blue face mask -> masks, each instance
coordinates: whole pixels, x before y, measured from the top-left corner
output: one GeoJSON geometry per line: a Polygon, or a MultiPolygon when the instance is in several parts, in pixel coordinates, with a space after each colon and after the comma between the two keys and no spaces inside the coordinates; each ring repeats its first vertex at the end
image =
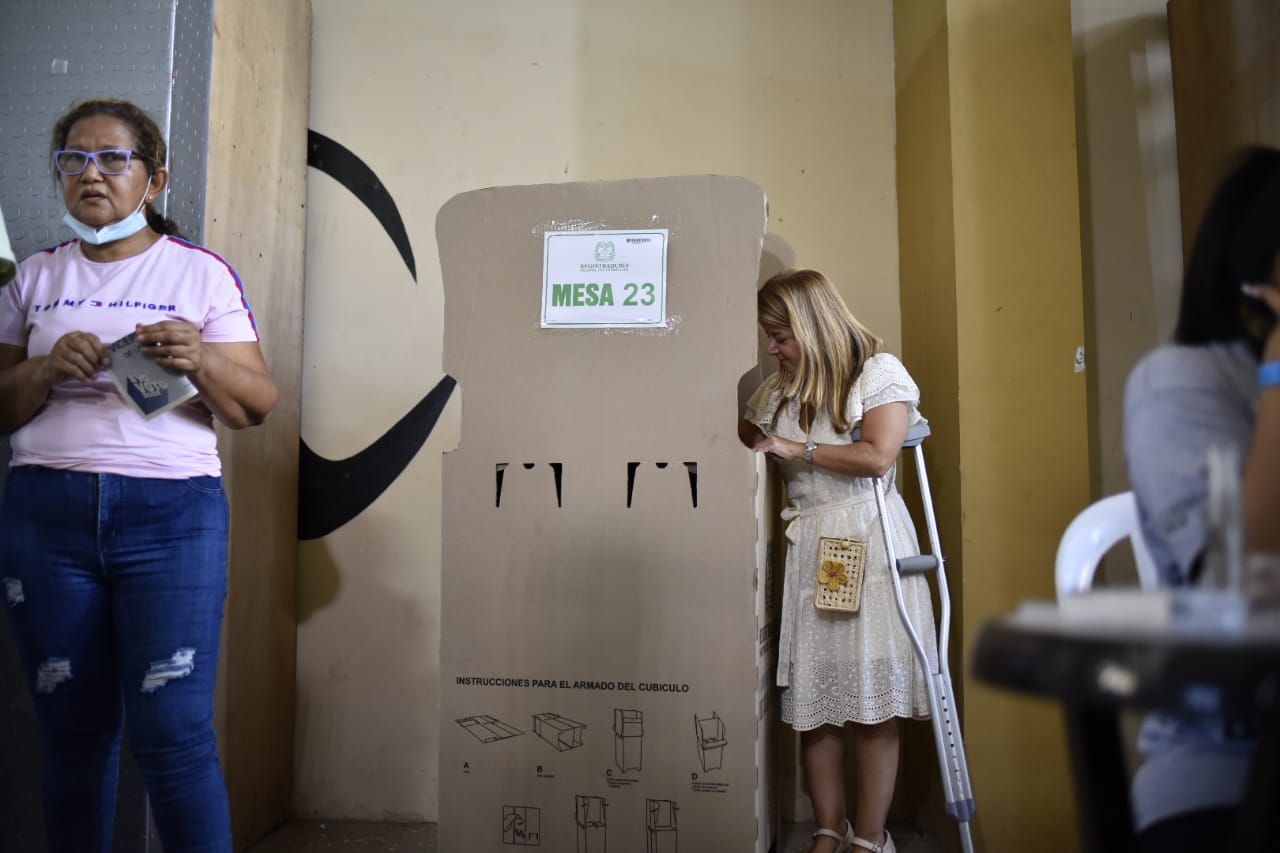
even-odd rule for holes
{"type": "Polygon", "coordinates": [[[69,212],[64,215],[63,220],[76,236],[84,242],[94,245],[99,245],[131,237],[147,226],[147,219],[143,212],[151,186],[150,180],[138,207],[134,212],[117,222],[95,229],[77,219],[69,212]]]}

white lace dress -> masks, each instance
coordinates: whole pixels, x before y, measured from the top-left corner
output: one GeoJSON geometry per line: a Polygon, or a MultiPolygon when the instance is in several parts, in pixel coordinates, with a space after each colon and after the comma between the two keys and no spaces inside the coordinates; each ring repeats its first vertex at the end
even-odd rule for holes
{"type": "MultiPolygon", "coordinates": [[[[929,712],[924,673],[915,656],[897,610],[871,480],[839,474],[801,461],[780,463],[791,503],[781,514],[789,523],[777,680],[784,689],[781,700],[782,719],[799,731],[809,730],[825,724],[842,725],[846,722],[873,724],[895,717],[928,718],[929,712]],[[820,511],[822,535],[852,536],[868,541],[861,604],[857,615],[820,611],[814,605],[818,528],[814,502],[820,511]]],[[[868,359],[850,391],[846,410],[854,427],[859,425],[865,411],[890,402],[908,403],[910,425],[921,423],[918,388],[898,358],[883,352],[868,359]]],[[[774,387],[776,376],[766,380],[748,404],[746,418],[767,433],[802,442],[806,439],[794,400],[778,411],[779,393],[774,387]]],[[[931,597],[925,577],[911,576],[902,580],[905,601],[933,665],[937,654],[931,597]]],[[[885,478],[897,557],[919,554],[915,530],[891,472],[885,478]]],[[[826,413],[820,413],[812,426],[811,439],[822,444],[850,444],[851,436],[835,432],[826,413]]]]}

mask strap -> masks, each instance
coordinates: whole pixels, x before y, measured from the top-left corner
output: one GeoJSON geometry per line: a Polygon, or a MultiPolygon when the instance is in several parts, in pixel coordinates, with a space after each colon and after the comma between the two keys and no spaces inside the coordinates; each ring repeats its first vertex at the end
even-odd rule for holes
{"type": "Polygon", "coordinates": [[[145,189],[139,204],[133,213],[141,212],[149,202],[148,195],[152,187],[152,176],[149,176],[148,183],[145,189]]]}

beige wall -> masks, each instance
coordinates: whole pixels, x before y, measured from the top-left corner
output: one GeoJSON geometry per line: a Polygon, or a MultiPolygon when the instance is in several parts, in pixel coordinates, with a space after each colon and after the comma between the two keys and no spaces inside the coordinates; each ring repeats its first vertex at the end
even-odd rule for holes
{"type": "MultiPolygon", "coordinates": [[[[1052,553],[1063,528],[1089,497],[1085,377],[1073,370],[1074,353],[1084,339],[1070,12],[1068,0],[951,0],[948,5],[960,417],[965,584],[961,599],[966,641],[973,638],[984,620],[1010,612],[1022,599],[1052,597],[1052,553]]],[[[1066,850],[1075,835],[1059,715],[1051,703],[1016,697],[966,678],[964,715],[981,809],[977,820],[984,849],[996,852],[1037,849],[1049,837],[1066,850]]]]}
{"type": "MultiPolygon", "coordinates": [[[[930,412],[939,432],[932,455],[942,533],[959,586],[965,638],[971,640],[984,619],[1006,612],[1024,598],[1051,598],[1052,553],[1069,517],[1095,497],[1127,488],[1121,440],[1123,382],[1137,357],[1171,332],[1181,267],[1171,76],[1163,0],[1079,0],[1051,3],[1010,0],[902,0],[895,4],[904,353],[917,369],[926,398],[948,401],[930,412]],[[1064,363],[1074,342],[1087,342],[1087,369],[1077,375],[1064,363]]],[[[1060,718],[1051,703],[1025,699],[964,678],[964,716],[978,802],[978,848],[992,851],[1042,849],[1046,837],[1055,838],[1054,849],[1075,849],[1075,819],[1060,718]]]]}
{"type": "Polygon", "coordinates": [[[1128,490],[1121,440],[1124,381],[1138,357],[1170,336],[1175,322],[1182,264],[1177,156],[1166,0],[1073,0],[1072,7],[1086,305],[1091,447],[1092,498],[1128,490]]]}
{"type": "MultiPolygon", "coordinates": [[[[920,380],[923,398],[941,401],[931,457],[943,534],[962,627],[961,659],[965,660],[984,621],[1005,615],[1027,598],[1052,598],[1052,558],[1057,539],[1072,515],[1089,500],[1086,379],[1072,365],[1085,331],[1069,0],[898,0],[895,36],[898,46],[899,187],[905,351],[920,380]]],[[[987,851],[1072,850],[1076,834],[1062,720],[1053,705],[985,685],[958,668],[966,740],[977,802],[975,829],[978,849],[987,851]]],[[[954,830],[936,825],[939,837],[954,845],[954,830]]]]}
{"type": "MultiPolygon", "coordinates": [[[[1147,351],[1170,338],[1176,318],[1182,271],[1182,246],[1171,60],[1166,0],[1072,0],[1072,11],[1085,306],[1090,445],[1091,501],[1129,489],[1122,442],[1124,384],[1134,364],[1147,351]]],[[[1105,583],[1134,584],[1138,581],[1131,550],[1117,547],[1102,560],[1101,577],[1105,583]]],[[[1137,711],[1121,718],[1130,769],[1139,761],[1133,748],[1141,715],[1137,711]]]]}
{"type": "MultiPolygon", "coordinates": [[[[961,495],[959,379],[957,354],[958,338],[947,12],[947,0],[898,0],[894,3],[898,143],[897,148],[903,337],[903,356],[921,387],[922,402],[935,436],[925,445],[941,545],[948,565],[948,579],[953,601],[960,602],[964,587],[964,544],[961,495]]],[[[936,750],[930,731],[922,725],[908,728],[903,745],[898,797],[910,803],[928,802],[927,823],[941,838],[956,838],[952,822],[941,810],[941,793],[936,750]]],[[[951,666],[957,691],[962,693],[965,656],[961,644],[952,645],[951,666]]],[[[917,506],[914,471],[904,482],[904,492],[913,507],[917,506]]],[[[956,624],[963,624],[963,615],[956,611],[956,624]]]]}
{"type": "MultiPolygon", "coordinates": [[[[468,4],[390,0],[356,5],[342,0],[315,0],[310,127],[354,151],[379,175],[397,202],[418,262],[416,285],[371,216],[334,181],[312,169],[309,185],[303,437],[316,452],[334,459],[362,450],[424,395],[441,376],[442,296],[434,234],[435,213],[452,194],[484,186],[711,172],[747,176],[769,193],[772,230],[788,237],[801,263],[824,269],[840,284],[859,316],[899,348],[897,217],[894,178],[894,95],[890,0],[807,0],[795,3],[668,0],[641,6],[601,0],[468,4]]],[[[411,466],[369,510],[325,539],[303,544],[299,584],[298,681],[294,811],[304,816],[437,819],[439,549],[442,496],[440,453],[459,441],[457,398],[411,466]]]]}

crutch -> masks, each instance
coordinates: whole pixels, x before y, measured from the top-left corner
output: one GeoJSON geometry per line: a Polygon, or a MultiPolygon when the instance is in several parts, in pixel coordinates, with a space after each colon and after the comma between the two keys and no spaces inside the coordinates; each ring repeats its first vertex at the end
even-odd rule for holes
{"type": "Polygon", "coordinates": [[[951,608],[945,571],[921,443],[931,434],[927,423],[909,427],[903,447],[914,449],[914,462],[918,478],[932,553],[900,558],[896,556],[891,522],[885,501],[882,478],[875,478],[875,493],[897,606],[915,653],[927,675],[926,684],[934,736],[941,772],[947,813],[957,821],[963,850],[967,853],[974,853],[970,822],[976,808],[958,717],[948,660],[951,608]],[[901,586],[901,576],[935,572],[941,610],[939,624],[937,671],[933,671],[918,632],[910,620],[901,586]]]}

